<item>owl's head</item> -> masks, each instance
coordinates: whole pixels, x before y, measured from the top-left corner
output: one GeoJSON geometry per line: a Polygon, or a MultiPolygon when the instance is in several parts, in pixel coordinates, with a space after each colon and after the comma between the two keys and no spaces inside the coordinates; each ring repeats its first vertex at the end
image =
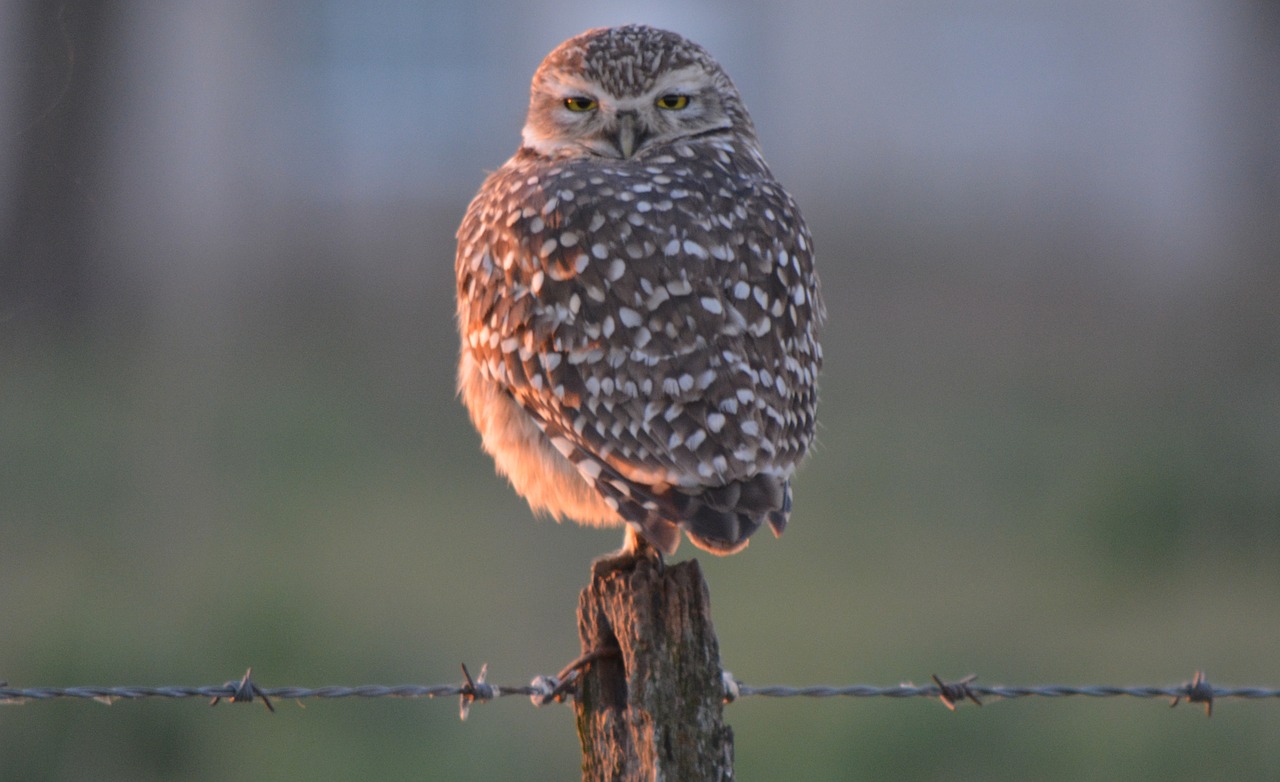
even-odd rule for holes
{"type": "Polygon", "coordinates": [[[680,139],[726,132],[754,140],[754,130],[739,93],[723,69],[703,48],[672,32],[641,25],[593,29],[564,42],[546,57],[533,77],[529,112],[523,131],[523,144],[545,155],[590,155],[623,160],[680,139]]]}

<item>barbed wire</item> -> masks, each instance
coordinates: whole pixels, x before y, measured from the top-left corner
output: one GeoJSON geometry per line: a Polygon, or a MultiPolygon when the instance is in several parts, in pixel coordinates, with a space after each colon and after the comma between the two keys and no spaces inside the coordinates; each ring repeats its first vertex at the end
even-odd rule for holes
{"type": "MultiPolygon", "coordinates": [[[[603,654],[595,653],[578,658],[557,676],[538,676],[528,685],[511,686],[486,683],[487,665],[474,678],[463,664],[464,680],[461,684],[329,686],[311,688],[292,686],[263,688],[253,681],[251,667],[240,680],[212,686],[88,686],[13,688],[0,681],[0,704],[17,704],[63,698],[90,699],[110,705],[117,700],[207,698],[213,706],[225,699],[237,703],[261,700],[268,710],[274,712],[273,699],[288,700],[350,698],[420,698],[459,697],[461,719],[466,720],[471,704],[513,695],[528,696],[536,706],[561,701],[572,694],[572,686],[584,668],[603,654]]],[[[919,686],[909,683],[887,686],[860,685],[791,687],[787,686],[753,686],[737,680],[728,671],[723,674],[726,704],[745,697],[789,698],[794,697],[823,698],[843,697],[864,698],[936,698],[952,711],[964,701],[981,707],[986,699],[1010,700],[1029,697],[1060,698],[1076,696],[1090,698],[1132,697],[1144,699],[1167,698],[1174,707],[1183,701],[1205,705],[1206,716],[1211,716],[1214,702],[1221,699],[1280,699],[1280,689],[1256,687],[1224,688],[1211,686],[1199,670],[1191,681],[1175,686],[1042,685],[1016,686],[975,684],[976,674],[949,682],[932,675],[933,683],[919,686]]]]}

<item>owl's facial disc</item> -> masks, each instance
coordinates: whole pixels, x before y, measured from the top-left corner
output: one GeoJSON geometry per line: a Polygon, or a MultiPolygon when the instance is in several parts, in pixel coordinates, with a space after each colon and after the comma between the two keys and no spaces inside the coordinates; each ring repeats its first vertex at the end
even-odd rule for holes
{"type": "Polygon", "coordinates": [[[567,74],[546,74],[536,89],[523,133],[524,144],[547,156],[575,150],[595,156],[617,159],[629,159],[651,147],[680,138],[732,128],[732,120],[725,112],[705,71],[694,66],[670,72],[656,79],[639,95],[615,95],[592,82],[567,74]]]}

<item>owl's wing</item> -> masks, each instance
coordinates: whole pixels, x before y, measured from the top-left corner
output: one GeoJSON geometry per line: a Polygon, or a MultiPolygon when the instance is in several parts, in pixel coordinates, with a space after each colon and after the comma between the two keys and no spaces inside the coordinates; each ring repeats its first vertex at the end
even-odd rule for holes
{"type": "MultiPolygon", "coordinates": [[[[681,526],[702,547],[724,553],[741,548],[764,520],[780,534],[790,509],[789,477],[812,441],[820,354],[815,333],[822,316],[808,233],[791,198],[773,182],[755,177],[728,189],[711,189],[693,172],[668,174],[669,185],[657,193],[647,171],[610,170],[607,187],[568,165],[556,176],[499,183],[521,206],[484,221],[508,225],[511,231],[479,238],[466,270],[460,264],[460,317],[483,320],[476,339],[487,351],[486,369],[531,416],[551,442],[625,519],[663,550],[673,550],[681,526]]],[[[470,213],[458,236],[466,238],[470,213]]]]}

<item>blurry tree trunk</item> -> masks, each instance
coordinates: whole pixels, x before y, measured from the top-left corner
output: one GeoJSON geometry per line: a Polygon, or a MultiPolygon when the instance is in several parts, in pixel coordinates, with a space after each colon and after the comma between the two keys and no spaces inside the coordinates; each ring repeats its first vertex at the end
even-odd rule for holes
{"type": "Polygon", "coordinates": [[[578,616],[580,637],[583,653],[616,646],[621,653],[594,661],[584,674],[574,703],[583,753],[583,782],[614,780],[732,780],[733,732],[723,721],[723,692],[718,644],[712,627],[708,590],[696,560],[662,568],[654,559],[643,558],[616,568],[608,560],[594,567],[591,584],[581,593],[578,616]]]}
{"type": "Polygon", "coordinates": [[[108,63],[121,9],[117,4],[82,0],[29,0],[9,13],[19,26],[17,51],[3,53],[4,64],[23,74],[14,104],[0,124],[0,142],[9,146],[0,153],[14,156],[13,177],[2,185],[10,190],[0,202],[8,206],[0,217],[0,316],[39,314],[61,325],[79,325],[88,304],[96,232],[95,217],[102,206],[95,182],[111,116],[104,87],[117,76],[108,63]]]}

